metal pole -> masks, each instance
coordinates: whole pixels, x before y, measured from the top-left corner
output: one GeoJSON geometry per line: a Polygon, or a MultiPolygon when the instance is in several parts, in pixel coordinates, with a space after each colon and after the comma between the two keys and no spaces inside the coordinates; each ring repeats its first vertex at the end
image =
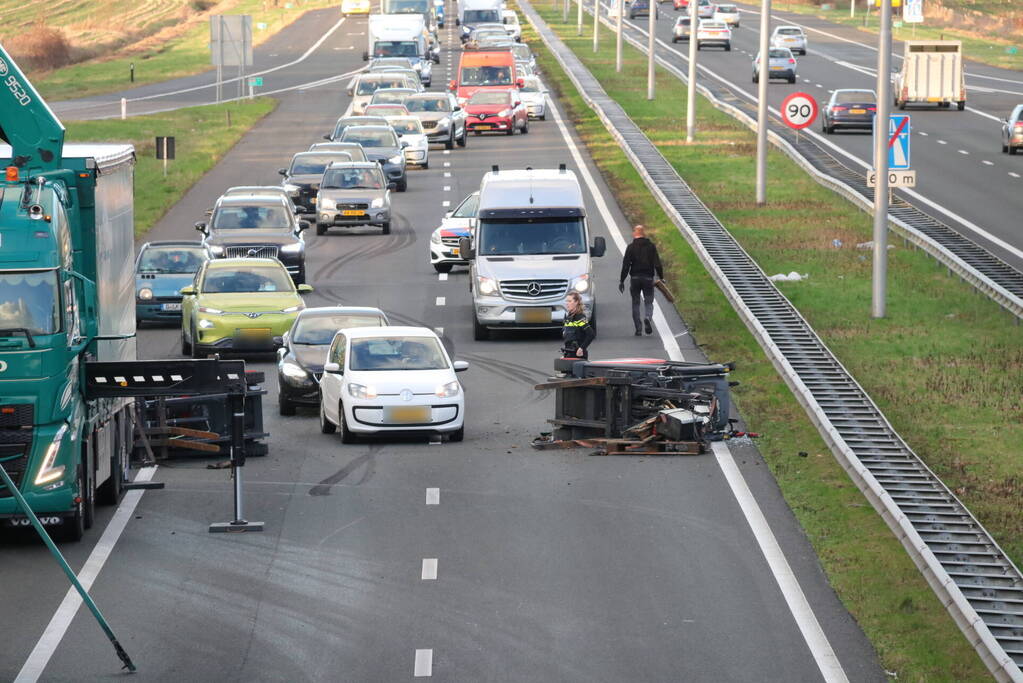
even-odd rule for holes
{"type": "Polygon", "coordinates": [[[647,99],[652,101],[655,97],[655,64],[656,18],[659,0],[649,0],[648,13],[648,54],[647,77],[647,99]]]}
{"type": "Polygon", "coordinates": [[[766,206],[766,173],[768,110],[767,96],[768,76],[764,70],[769,68],[769,34],[771,5],[770,0],[762,0],[759,42],[758,85],[757,147],[756,178],[756,202],[758,206],[766,206]]]}
{"type": "Polygon", "coordinates": [[[688,79],[686,128],[687,132],[686,141],[691,144],[695,138],[696,92],[697,66],[697,46],[696,33],[698,9],[698,0],[690,0],[687,7],[690,17],[689,58],[688,79]]]}
{"type": "Polygon", "coordinates": [[[594,0],[594,5],[593,9],[594,13],[593,40],[593,49],[594,53],[598,52],[599,46],[599,18],[600,4],[599,0],[594,0]]]}
{"type": "Polygon", "coordinates": [[[616,39],[616,72],[621,73],[623,68],[623,24],[624,4],[625,0],[617,0],[616,39]]]}
{"type": "Polygon", "coordinates": [[[583,36],[583,0],[578,0],[577,25],[577,36],[583,36]]]}
{"type": "Polygon", "coordinates": [[[888,136],[891,101],[890,97],[891,75],[890,63],[892,46],[891,27],[891,0],[881,0],[878,55],[877,60],[877,110],[874,122],[875,127],[874,144],[874,168],[876,180],[874,191],[873,258],[872,318],[884,318],[886,313],[888,212],[889,208],[888,159],[888,136]]]}
{"type": "Polygon", "coordinates": [[[563,7],[563,17],[562,21],[567,24],[569,14],[570,0],[564,0],[563,7]]]}
{"type": "Polygon", "coordinates": [[[856,0],[850,0],[850,18],[855,18],[855,4],[856,0]]]}
{"type": "Polygon", "coordinates": [[[163,172],[163,176],[167,178],[168,160],[168,137],[164,135],[162,142],[163,172]]]}
{"type": "Polygon", "coordinates": [[[123,120],[126,119],[127,109],[127,99],[122,97],[121,100],[121,114],[120,118],[123,120]]]}

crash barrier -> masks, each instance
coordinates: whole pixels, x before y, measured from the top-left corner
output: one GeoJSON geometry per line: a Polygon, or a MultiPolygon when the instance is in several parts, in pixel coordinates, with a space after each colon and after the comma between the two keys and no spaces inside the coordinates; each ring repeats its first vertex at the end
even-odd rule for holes
{"type": "MultiPolygon", "coordinates": [[[[895,193],[890,204],[889,227],[903,239],[920,249],[1015,316],[1023,319],[1023,274],[984,247],[965,237],[946,224],[916,207],[895,193]]],[[[798,164],[818,183],[840,194],[868,213],[873,213],[874,189],[868,186],[866,174],[846,165],[817,141],[814,133],[795,131],[782,124],[777,116],[769,114],[768,139],[798,164]]],[[[697,82],[697,89],[716,108],[729,114],[752,130],[756,130],[757,111],[755,101],[734,90],[717,75],[698,64],[701,73],[708,78],[697,82]]],[[[657,63],[683,82],[688,83],[687,67],[683,67],[683,56],[658,39],[659,50],[654,53],[657,63]]],[[[647,32],[623,21],[623,38],[644,54],[647,49],[647,32]],[[642,40],[636,38],[632,33],[643,36],[642,40]]],[[[601,22],[614,30],[613,24],[603,16],[601,22]]]]}
{"type": "Polygon", "coordinates": [[[521,9],[582,96],[620,146],[668,217],[674,222],[795,395],[841,465],[900,540],[921,573],[997,680],[1023,682],[1023,625],[1018,606],[1023,603],[1023,575],[972,514],[902,440],[863,388],[856,382],[798,312],[688,186],[664,157],[572,52],[551,31],[526,0],[518,0],[521,9]]]}

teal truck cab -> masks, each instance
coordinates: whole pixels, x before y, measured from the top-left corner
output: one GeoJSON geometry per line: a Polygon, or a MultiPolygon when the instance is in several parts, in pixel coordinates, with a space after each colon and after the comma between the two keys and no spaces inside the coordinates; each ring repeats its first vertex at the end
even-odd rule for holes
{"type": "MultiPolygon", "coordinates": [[[[8,146],[0,145],[0,461],[41,521],[69,540],[78,540],[92,523],[96,501],[114,503],[120,498],[133,438],[134,416],[131,399],[87,399],[82,391],[85,362],[135,360],[136,356],[133,260],[133,192],[134,154],[132,146],[64,144],[64,127],[0,46],[0,137],[8,146]]],[[[28,526],[12,495],[0,482],[0,525],[28,526]]]]}

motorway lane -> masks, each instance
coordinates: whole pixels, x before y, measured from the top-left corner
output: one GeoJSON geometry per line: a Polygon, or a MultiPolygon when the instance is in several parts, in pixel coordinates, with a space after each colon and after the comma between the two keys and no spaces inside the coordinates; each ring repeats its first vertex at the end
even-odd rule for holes
{"type": "MultiPolygon", "coordinates": [[[[341,302],[381,305],[396,321],[443,327],[447,345],[473,366],[462,376],[469,402],[465,443],[434,446],[415,440],[342,446],[336,437],[318,434],[314,410],[287,419],[276,416],[274,367],[266,358],[250,364],[268,373],[265,419],[271,436],[269,457],[251,460],[246,469],[249,517],[267,522],[265,534],[209,536],[205,525],[228,518],[230,499],[226,472],[205,470],[206,460],[179,460],[160,467],[156,479],[167,482],[167,491],[148,493],[92,591],[146,677],[155,680],[397,680],[411,677],[415,649],[434,649],[433,674],[449,680],[714,680],[816,680],[818,671],[713,458],[589,458],[582,452],[534,453],[526,445],[549,417],[551,400],[530,387],[546,375],[558,344],[556,337],[506,334],[487,344],[473,341],[465,270],[441,280],[427,262],[427,239],[445,209],[473,189],[494,160],[509,168],[573,163],[553,121],[534,123],[526,137],[470,137],[468,150],[432,150],[431,170],[412,172],[408,193],[394,194],[398,215],[390,237],[371,232],[309,237],[310,304],[341,302]],[[421,580],[422,559],[438,559],[437,580],[421,580]],[[431,487],[439,488],[439,506],[425,504],[431,487]]],[[[244,138],[151,232],[150,239],[192,236],[191,222],[230,184],[276,183],[275,169],[328,128],[345,99],[339,86],[288,99],[244,138]]],[[[852,680],[882,680],[870,645],[828,588],[810,548],[754,448],[734,443],[736,455],[826,633],[852,680]]],[[[665,354],[657,337],[633,338],[626,301],[614,289],[620,258],[614,249],[596,262],[602,326],[593,352],[599,356],[665,354]]],[[[46,673],[47,680],[79,680],[111,675],[114,657],[90,618],[79,613],[46,673]]],[[[147,329],[140,332],[140,348],[147,357],[178,356],[177,329],[147,329]]],[[[45,559],[36,557],[28,592],[45,596],[64,593],[60,577],[41,578],[45,559]]],[[[30,647],[20,646],[0,656],[0,675],[14,673],[30,647]]],[[[37,634],[56,601],[42,601],[24,630],[37,634]]],[[[589,195],[587,209],[595,234],[607,234],[589,195]]],[[[687,359],[700,357],[690,335],[681,334],[680,343],[687,359]]],[[[673,333],[685,332],[674,311],[667,311],[673,333]]],[[[615,223],[625,224],[612,200],[615,223]]],[[[601,195],[613,195],[598,179],[601,195]]]]}
{"type": "MultiPolygon", "coordinates": [[[[912,117],[912,166],[918,170],[916,193],[932,203],[928,206],[910,195],[906,199],[939,218],[969,238],[979,242],[1017,268],[1023,269],[1023,234],[1018,229],[1018,195],[1023,189],[1023,159],[1001,154],[999,139],[1000,122],[992,119],[1004,117],[1023,97],[1023,73],[968,63],[967,70],[968,106],[965,112],[914,106],[906,110],[912,117]],[[974,224],[1008,245],[999,244],[977,233],[968,223],[974,224]]],[[[807,56],[798,56],[798,82],[771,81],[768,89],[769,105],[779,109],[783,98],[795,91],[809,92],[822,106],[835,88],[876,88],[876,51],[869,47],[870,35],[795,14],[772,12],[772,26],[791,23],[826,32],[808,31],[809,47],[807,56]]],[[[741,27],[733,30],[732,52],[709,47],[700,51],[698,63],[748,94],[749,101],[756,101],[757,87],[752,81],[752,60],[759,48],[759,12],[743,10],[741,27]]],[[[862,165],[831,151],[854,168],[866,168],[872,157],[871,135],[853,131],[827,136],[819,136],[819,120],[810,131],[859,160],[862,165]]],[[[664,43],[660,49],[673,49],[688,63],[688,44],[671,44],[671,27],[679,13],[664,10],[657,24],[657,36],[664,43]]],[[[645,36],[648,21],[643,17],[629,23],[645,36]]]]}

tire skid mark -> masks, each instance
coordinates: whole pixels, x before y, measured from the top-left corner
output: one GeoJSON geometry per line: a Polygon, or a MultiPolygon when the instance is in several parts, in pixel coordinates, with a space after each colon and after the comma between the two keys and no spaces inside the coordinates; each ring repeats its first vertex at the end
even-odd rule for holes
{"type": "Polygon", "coordinates": [[[330,496],[332,487],[345,479],[360,467],[365,466],[361,479],[354,485],[358,486],[365,483],[375,474],[375,457],[383,447],[383,444],[370,444],[368,452],[358,456],[353,459],[333,474],[327,477],[309,489],[309,496],[330,496]]]}

